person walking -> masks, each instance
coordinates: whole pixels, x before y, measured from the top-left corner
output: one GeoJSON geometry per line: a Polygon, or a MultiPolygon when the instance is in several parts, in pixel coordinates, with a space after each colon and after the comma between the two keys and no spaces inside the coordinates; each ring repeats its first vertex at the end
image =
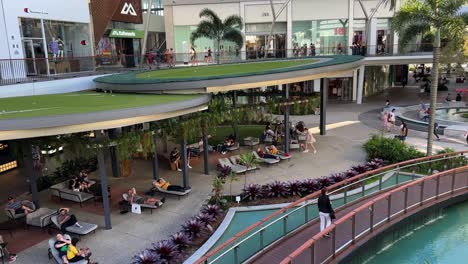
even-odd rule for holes
{"type": "Polygon", "coordinates": [[[383,124],[382,126],[385,131],[389,132],[389,123],[388,125],[389,113],[386,111],[384,111],[383,118],[383,124]]]}
{"type": "Polygon", "coordinates": [[[391,109],[393,110],[389,113],[388,120],[388,122],[392,124],[392,128],[395,127],[396,117],[395,113],[395,109],[391,109]]]}
{"type": "Polygon", "coordinates": [[[439,126],[437,122],[435,122],[434,127],[434,128],[433,132],[436,138],[436,140],[438,140],[439,142],[440,138],[437,131],[438,131],[439,126]]]}
{"type": "Polygon", "coordinates": [[[317,152],[317,151],[314,145],[313,145],[316,141],[312,134],[312,131],[307,128],[305,128],[304,131],[306,138],[306,142],[304,147],[304,151],[302,152],[306,153],[309,152],[309,146],[313,149],[313,153],[316,154],[317,152]]]}
{"type": "MultiPolygon", "coordinates": [[[[321,194],[318,199],[317,205],[318,205],[319,214],[320,222],[320,231],[322,231],[331,225],[331,220],[336,218],[335,217],[335,213],[332,207],[329,197],[327,193],[327,188],[325,187],[321,189],[321,194]]],[[[324,236],[329,237],[329,233],[324,236]]]]}
{"type": "Polygon", "coordinates": [[[400,127],[400,135],[395,137],[399,138],[402,142],[406,142],[405,141],[408,134],[408,130],[407,125],[403,120],[402,123],[400,127]]]}

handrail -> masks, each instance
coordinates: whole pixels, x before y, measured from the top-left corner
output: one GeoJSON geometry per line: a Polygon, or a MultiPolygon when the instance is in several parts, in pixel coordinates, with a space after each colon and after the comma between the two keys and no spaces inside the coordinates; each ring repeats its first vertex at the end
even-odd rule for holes
{"type": "MultiPolygon", "coordinates": [[[[393,194],[401,191],[406,190],[410,187],[420,184],[427,181],[451,174],[455,174],[458,172],[467,170],[468,166],[464,166],[462,167],[456,168],[434,174],[402,185],[382,194],[348,213],[344,216],[340,218],[322,231],[315,235],[281,261],[280,264],[288,264],[292,263],[292,261],[306,250],[308,250],[320,239],[322,239],[325,235],[330,233],[335,230],[338,225],[345,222],[349,220],[360,212],[367,210],[372,206],[378,202],[389,198],[393,194]]],[[[436,191],[435,195],[426,199],[425,201],[439,196],[441,194],[436,191]]],[[[333,248],[333,256],[337,251],[333,248]]],[[[404,210],[413,207],[410,206],[404,210]]],[[[370,228],[375,227],[372,224],[370,228]]],[[[467,188],[468,186],[463,187],[467,188]]],[[[453,192],[453,188],[451,191],[453,192]]]]}
{"type": "MultiPolygon", "coordinates": [[[[320,190],[319,190],[304,197],[280,209],[250,226],[232,237],[214,249],[210,251],[194,262],[194,264],[208,263],[208,258],[213,256],[233,243],[238,239],[259,226],[290,209],[295,207],[301,203],[316,198],[320,195],[320,190]]],[[[370,175],[379,173],[395,168],[400,168],[403,166],[426,161],[432,161],[441,157],[463,155],[468,152],[468,151],[462,151],[449,153],[445,153],[436,155],[423,157],[394,164],[385,166],[378,169],[366,172],[344,180],[327,187],[330,192],[334,191],[340,187],[351,183],[356,184],[357,183],[353,181],[359,180],[370,175]]],[[[235,247],[235,245],[226,250],[226,252],[235,247]]]]}

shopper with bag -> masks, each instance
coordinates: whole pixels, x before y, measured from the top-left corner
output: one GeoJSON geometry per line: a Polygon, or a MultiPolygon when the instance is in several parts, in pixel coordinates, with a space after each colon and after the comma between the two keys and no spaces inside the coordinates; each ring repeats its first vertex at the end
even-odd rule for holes
{"type": "MultiPolygon", "coordinates": [[[[336,218],[335,217],[335,213],[332,207],[329,197],[327,193],[327,188],[325,187],[321,189],[321,194],[318,199],[318,206],[320,221],[320,231],[322,231],[331,225],[331,220],[336,218]]],[[[329,237],[329,233],[324,236],[329,237]]]]}

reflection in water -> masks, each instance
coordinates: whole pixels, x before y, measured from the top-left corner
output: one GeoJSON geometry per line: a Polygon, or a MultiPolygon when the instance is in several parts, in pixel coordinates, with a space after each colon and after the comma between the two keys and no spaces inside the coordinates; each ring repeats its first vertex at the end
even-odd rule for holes
{"type": "Polygon", "coordinates": [[[468,113],[468,109],[466,108],[451,108],[449,109],[440,109],[436,110],[436,119],[453,121],[462,122],[468,122],[468,119],[463,117],[463,113],[468,113]]]}

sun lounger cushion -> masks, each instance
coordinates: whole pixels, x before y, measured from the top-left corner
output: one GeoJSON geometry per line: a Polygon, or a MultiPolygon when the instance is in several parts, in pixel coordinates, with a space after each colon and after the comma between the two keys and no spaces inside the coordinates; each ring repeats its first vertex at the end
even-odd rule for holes
{"type": "MultiPolygon", "coordinates": [[[[97,225],[97,224],[88,223],[80,221],[79,222],[79,223],[81,227],[79,227],[75,225],[67,227],[66,230],[67,232],[76,234],[81,235],[86,235],[96,230],[98,226],[97,225]]],[[[54,223],[56,227],[60,229],[62,227],[61,226],[58,221],[58,215],[57,217],[56,215],[51,217],[52,222],[54,223]]]]}
{"type": "MultiPolygon", "coordinates": [[[[183,196],[189,194],[191,191],[191,189],[187,189],[184,191],[183,192],[171,191],[163,189],[157,186],[156,187],[157,191],[163,193],[172,194],[180,196],[183,196]]],[[[153,186],[155,186],[154,184],[153,186]]]]}
{"type": "Polygon", "coordinates": [[[227,148],[225,148],[229,151],[234,151],[239,149],[239,143],[237,142],[234,144],[235,145],[227,148]]]}
{"type": "Polygon", "coordinates": [[[291,158],[291,155],[286,155],[288,156],[281,154],[271,154],[268,149],[268,147],[265,147],[265,149],[266,153],[267,153],[276,157],[280,158],[282,160],[287,160],[291,158]]]}
{"type": "Polygon", "coordinates": [[[274,164],[280,162],[280,160],[276,159],[264,158],[260,157],[256,151],[252,151],[253,154],[256,159],[265,163],[270,164],[274,164]]]}
{"type": "Polygon", "coordinates": [[[228,158],[221,158],[220,160],[219,158],[219,163],[221,166],[225,166],[231,168],[232,171],[236,173],[242,173],[247,171],[247,167],[240,165],[236,164],[232,164],[231,161],[230,162],[228,158]]]}

